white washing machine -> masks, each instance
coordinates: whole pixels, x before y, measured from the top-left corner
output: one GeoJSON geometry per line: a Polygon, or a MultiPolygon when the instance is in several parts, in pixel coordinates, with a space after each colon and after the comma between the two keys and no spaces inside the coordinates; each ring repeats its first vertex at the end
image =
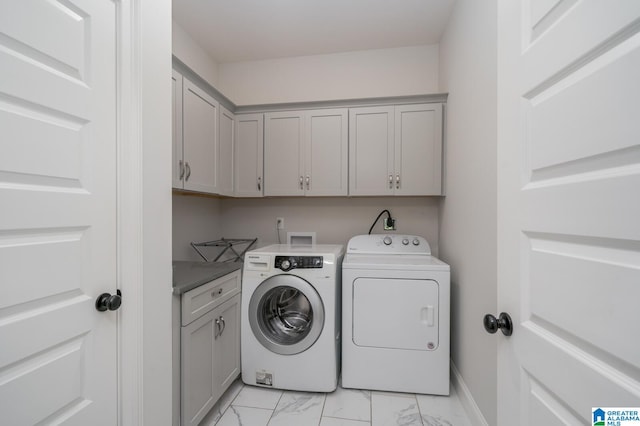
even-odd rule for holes
{"type": "Polygon", "coordinates": [[[449,395],[450,319],[450,272],[449,265],[432,256],[428,242],[420,236],[395,235],[363,235],[354,237],[350,240],[342,267],[343,283],[343,302],[342,387],[353,388],[444,395],[449,395]]]}
{"type": "Polygon", "coordinates": [[[312,245],[308,246],[272,245],[246,253],[243,272],[241,314],[241,362],[243,382],[247,384],[282,389],[321,392],[331,392],[337,388],[340,365],[341,266],[344,255],[344,247],[340,245],[312,245]]]}

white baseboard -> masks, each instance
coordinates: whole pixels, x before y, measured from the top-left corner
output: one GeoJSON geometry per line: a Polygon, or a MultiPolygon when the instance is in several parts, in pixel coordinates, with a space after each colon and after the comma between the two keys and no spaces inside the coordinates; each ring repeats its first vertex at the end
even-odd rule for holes
{"type": "Polygon", "coordinates": [[[455,389],[459,399],[472,425],[477,426],[488,426],[488,424],[481,412],[458,370],[452,360],[451,362],[451,369],[452,383],[455,389]]]}

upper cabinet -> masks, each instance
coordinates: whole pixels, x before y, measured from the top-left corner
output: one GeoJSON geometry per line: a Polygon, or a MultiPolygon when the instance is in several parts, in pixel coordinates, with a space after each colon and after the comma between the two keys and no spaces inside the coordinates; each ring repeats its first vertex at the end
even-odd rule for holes
{"type": "Polygon", "coordinates": [[[394,154],[395,186],[395,195],[404,195],[408,196],[421,195],[442,195],[442,150],[443,138],[442,127],[443,123],[442,114],[442,104],[418,104],[416,105],[407,105],[395,106],[395,145],[394,154]]]}
{"type": "Polygon", "coordinates": [[[269,113],[265,114],[265,152],[264,156],[265,178],[265,196],[334,196],[347,195],[348,189],[348,156],[348,117],[346,109],[323,109],[313,110],[269,113]]]}
{"type": "Polygon", "coordinates": [[[441,179],[442,149],[442,104],[420,104],[356,108],[350,109],[349,124],[349,195],[389,195],[441,195],[442,191],[441,179]]]}
{"type": "Polygon", "coordinates": [[[263,143],[264,121],[263,114],[236,114],[236,121],[235,142],[234,153],[234,195],[238,197],[261,197],[263,193],[264,182],[263,175],[263,143]]]}
{"type": "MultiPolygon", "coordinates": [[[[262,112],[275,107],[266,105],[263,111],[253,109],[254,113],[234,113],[234,106],[213,88],[204,84],[200,87],[180,72],[174,70],[172,77],[173,101],[173,170],[172,184],[174,188],[218,195],[240,197],[285,196],[417,196],[442,195],[443,105],[446,95],[431,103],[364,106],[363,101],[347,108],[303,109],[290,111],[262,112]]],[[[425,94],[424,102],[431,102],[425,94]]]]}
{"type": "Polygon", "coordinates": [[[219,152],[218,141],[218,121],[219,105],[217,101],[189,80],[174,71],[173,77],[174,85],[174,150],[174,171],[173,184],[174,188],[210,193],[219,193],[217,168],[219,152]],[[178,80],[182,81],[182,89],[180,94],[178,80]]]}
{"type": "Polygon", "coordinates": [[[234,159],[235,123],[235,115],[221,105],[219,111],[219,151],[217,168],[217,174],[218,194],[226,196],[234,196],[234,159]]]}

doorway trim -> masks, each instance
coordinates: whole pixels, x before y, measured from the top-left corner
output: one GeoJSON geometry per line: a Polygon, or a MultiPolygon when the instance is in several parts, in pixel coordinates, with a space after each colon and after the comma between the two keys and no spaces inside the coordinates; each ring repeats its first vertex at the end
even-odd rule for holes
{"type": "Polygon", "coordinates": [[[170,115],[171,35],[171,0],[114,0],[117,6],[117,271],[118,288],[123,292],[123,304],[117,316],[118,398],[118,424],[128,426],[147,424],[170,425],[172,417],[172,374],[153,374],[149,371],[171,371],[171,181],[171,119],[170,115]],[[160,232],[146,232],[145,227],[156,227],[160,232]],[[157,208],[151,214],[150,206],[157,208]]]}

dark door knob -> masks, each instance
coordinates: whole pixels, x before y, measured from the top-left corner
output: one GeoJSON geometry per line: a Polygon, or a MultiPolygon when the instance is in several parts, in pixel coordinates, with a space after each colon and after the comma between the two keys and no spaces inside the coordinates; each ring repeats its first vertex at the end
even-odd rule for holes
{"type": "Polygon", "coordinates": [[[121,306],[122,298],[120,290],[117,290],[117,295],[112,295],[109,293],[104,293],[99,296],[96,300],[95,306],[98,311],[103,312],[108,310],[113,311],[117,310],[121,306]]]}
{"type": "Polygon", "coordinates": [[[505,336],[511,336],[513,331],[513,323],[508,313],[502,312],[497,319],[494,315],[490,314],[485,315],[483,321],[485,330],[489,333],[492,334],[496,333],[499,328],[505,336]]]}

